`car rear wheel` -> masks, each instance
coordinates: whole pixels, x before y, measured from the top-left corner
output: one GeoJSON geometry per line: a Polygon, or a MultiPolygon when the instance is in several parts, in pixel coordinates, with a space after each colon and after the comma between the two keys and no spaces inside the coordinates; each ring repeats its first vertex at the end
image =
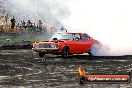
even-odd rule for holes
{"type": "Polygon", "coordinates": [[[44,57],[45,53],[41,52],[39,52],[39,55],[40,57],[44,57]]]}
{"type": "Polygon", "coordinates": [[[98,44],[93,44],[88,52],[89,56],[97,56],[99,52],[101,46],[98,44]]]}
{"type": "Polygon", "coordinates": [[[64,47],[62,51],[62,57],[67,58],[69,54],[69,51],[67,47],[64,47]]]}
{"type": "Polygon", "coordinates": [[[89,56],[93,56],[91,52],[90,53],[91,50],[88,52],[89,56]]]}
{"type": "Polygon", "coordinates": [[[91,46],[90,50],[88,52],[89,56],[93,56],[92,50],[93,52],[93,46],[91,46]]]}
{"type": "Polygon", "coordinates": [[[95,44],[93,44],[88,52],[89,56],[94,56],[94,51],[95,53],[96,47],[98,45],[95,44]]]}

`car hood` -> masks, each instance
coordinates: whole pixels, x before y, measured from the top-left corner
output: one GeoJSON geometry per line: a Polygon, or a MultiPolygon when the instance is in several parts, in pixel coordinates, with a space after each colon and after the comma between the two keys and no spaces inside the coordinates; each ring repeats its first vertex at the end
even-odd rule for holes
{"type": "Polygon", "coordinates": [[[50,43],[57,43],[62,42],[73,41],[71,40],[51,40],[47,41],[39,41],[34,43],[41,43],[39,44],[43,43],[47,43],[45,44],[50,43]]]}

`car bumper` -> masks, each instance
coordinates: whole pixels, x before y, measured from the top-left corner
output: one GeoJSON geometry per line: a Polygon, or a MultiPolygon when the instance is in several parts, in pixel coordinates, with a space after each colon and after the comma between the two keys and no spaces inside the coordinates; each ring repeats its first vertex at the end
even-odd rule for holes
{"type": "Polygon", "coordinates": [[[38,52],[51,53],[56,53],[58,50],[58,48],[33,48],[31,49],[37,52],[38,52]]]}

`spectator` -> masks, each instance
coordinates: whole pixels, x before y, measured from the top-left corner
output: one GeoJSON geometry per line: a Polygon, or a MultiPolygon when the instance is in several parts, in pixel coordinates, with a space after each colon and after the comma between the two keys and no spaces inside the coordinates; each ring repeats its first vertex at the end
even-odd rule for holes
{"type": "Polygon", "coordinates": [[[33,25],[34,32],[36,32],[37,28],[36,29],[36,24],[34,22],[33,25]]]}
{"type": "Polygon", "coordinates": [[[11,29],[13,30],[15,26],[16,20],[15,22],[15,17],[13,15],[13,18],[11,20],[11,29]]]}
{"type": "Polygon", "coordinates": [[[22,26],[23,32],[26,31],[26,25],[24,24],[26,24],[24,20],[23,19],[22,26]]]}
{"type": "Polygon", "coordinates": [[[8,14],[6,14],[5,19],[5,23],[7,23],[7,21],[9,18],[8,14]]]}
{"type": "Polygon", "coordinates": [[[42,24],[43,24],[41,20],[39,20],[38,24],[38,28],[41,33],[42,30],[42,24]]]}
{"type": "Polygon", "coordinates": [[[29,19],[27,22],[27,27],[30,27],[31,25],[31,21],[29,19]]]}
{"type": "Polygon", "coordinates": [[[60,31],[64,31],[66,29],[62,26],[60,29],[60,31]]]}
{"type": "Polygon", "coordinates": [[[67,32],[67,30],[62,26],[60,29],[61,32],[65,32],[63,31],[67,32]]]}
{"type": "Polygon", "coordinates": [[[19,26],[20,30],[20,34],[24,33],[23,32],[23,28],[24,29],[22,24],[24,23],[21,21],[19,26]]]}

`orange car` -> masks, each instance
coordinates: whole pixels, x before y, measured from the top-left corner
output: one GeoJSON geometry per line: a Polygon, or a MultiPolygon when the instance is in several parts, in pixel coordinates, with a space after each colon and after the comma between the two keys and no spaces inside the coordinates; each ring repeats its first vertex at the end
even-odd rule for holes
{"type": "Polygon", "coordinates": [[[66,33],[59,33],[55,34],[55,36],[51,39],[53,40],[45,41],[41,41],[33,43],[33,47],[32,49],[37,52],[38,52],[40,57],[42,57],[46,54],[61,55],[63,56],[61,57],[67,58],[69,54],[70,55],[75,54],[80,54],[87,53],[91,56],[94,54],[90,51],[93,49],[93,45],[98,44],[99,42],[88,35],[89,34],[83,33],[70,33],[64,32],[66,33]]]}

